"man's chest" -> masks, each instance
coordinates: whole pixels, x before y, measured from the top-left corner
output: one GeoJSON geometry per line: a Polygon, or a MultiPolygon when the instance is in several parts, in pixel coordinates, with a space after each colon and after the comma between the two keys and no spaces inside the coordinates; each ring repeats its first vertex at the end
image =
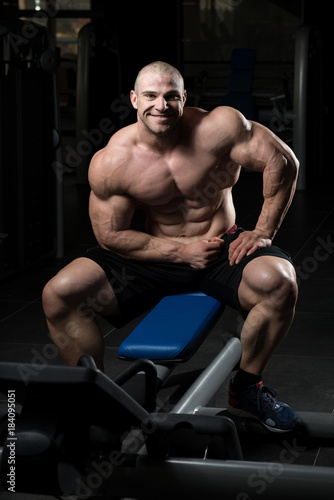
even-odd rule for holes
{"type": "Polygon", "coordinates": [[[189,153],[185,155],[177,154],[161,157],[151,157],[139,159],[135,165],[131,165],[128,169],[129,180],[129,194],[138,201],[150,205],[160,205],[165,204],[176,198],[183,198],[192,199],[197,197],[199,192],[204,189],[212,179],[212,173],[218,170],[217,159],[209,156],[194,155],[189,153]]]}

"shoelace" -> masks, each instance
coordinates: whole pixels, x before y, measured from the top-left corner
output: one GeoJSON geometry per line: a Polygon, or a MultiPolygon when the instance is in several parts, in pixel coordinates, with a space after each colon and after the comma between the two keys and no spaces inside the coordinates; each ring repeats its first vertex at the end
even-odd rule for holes
{"type": "Polygon", "coordinates": [[[263,386],[258,388],[257,393],[257,402],[258,410],[262,412],[264,408],[265,403],[268,403],[272,405],[276,403],[276,400],[274,396],[276,395],[276,391],[270,387],[268,386],[263,386]]]}

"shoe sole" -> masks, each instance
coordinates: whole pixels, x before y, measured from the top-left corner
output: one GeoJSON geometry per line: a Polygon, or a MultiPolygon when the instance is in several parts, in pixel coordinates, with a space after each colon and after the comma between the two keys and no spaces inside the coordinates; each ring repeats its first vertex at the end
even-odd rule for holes
{"type": "MultiPolygon", "coordinates": [[[[257,417],[253,414],[245,410],[238,409],[232,406],[228,403],[227,406],[227,410],[231,415],[243,418],[250,418],[257,421],[268,430],[271,432],[278,433],[287,433],[293,431],[295,427],[291,429],[281,429],[268,426],[257,417]]],[[[298,421],[296,425],[298,425],[298,421]]]]}

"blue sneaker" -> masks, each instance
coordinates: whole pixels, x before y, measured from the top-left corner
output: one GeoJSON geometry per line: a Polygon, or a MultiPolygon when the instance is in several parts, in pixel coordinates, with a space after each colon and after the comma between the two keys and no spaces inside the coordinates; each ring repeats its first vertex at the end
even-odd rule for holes
{"type": "Polygon", "coordinates": [[[255,418],[270,431],[275,432],[288,432],[294,429],[300,422],[300,418],[287,404],[280,402],[275,399],[276,392],[269,387],[264,387],[262,381],[249,387],[244,391],[238,394],[233,391],[233,387],[234,377],[230,380],[228,405],[227,409],[230,414],[234,416],[255,418]]]}

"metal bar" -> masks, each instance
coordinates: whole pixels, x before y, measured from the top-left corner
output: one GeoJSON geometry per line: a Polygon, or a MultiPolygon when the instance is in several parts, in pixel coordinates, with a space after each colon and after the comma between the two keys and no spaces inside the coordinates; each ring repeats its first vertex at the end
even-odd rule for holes
{"type": "MultiPolygon", "coordinates": [[[[93,11],[89,9],[85,10],[84,9],[76,10],[75,9],[61,10],[54,11],[54,13],[47,10],[43,10],[37,11],[34,9],[19,9],[19,16],[22,17],[34,18],[38,12],[38,14],[41,18],[43,15],[46,20],[53,17],[62,18],[88,18],[88,19],[96,17],[102,17],[102,13],[98,11],[93,11]]],[[[61,2],[57,2],[60,6],[61,6],[61,2]]]]}
{"type": "MultiPolygon", "coordinates": [[[[56,63],[52,73],[52,85],[53,99],[54,117],[53,140],[53,145],[55,152],[55,165],[62,165],[62,155],[61,132],[60,118],[59,101],[58,97],[59,93],[56,67],[56,63]]],[[[56,175],[56,258],[64,258],[64,233],[63,188],[62,175],[60,178],[56,175]]],[[[48,48],[54,52],[56,58],[56,52],[52,37],[49,31],[46,31],[46,37],[48,44],[48,48]]]]}
{"type": "Polygon", "coordinates": [[[176,364],[162,365],[155,363],[155,364],[157,371],[157,377],[161,382],[162,387],[167,380],[174,370],[176,366],[176,364]]]}
{"type": "Polygon", "coordinates": [[[301,423],[302,429],[304,434],[309,437],[322,439],[333,440],[334,438],[334,413],[312,412],[298,412],[301,419],[301,423]]]}
{"type": "MultiPolygon", "coordinates": [[[[316,440],[318,442],[325,441],[328,446],[332,446],[334,439],[334,413],[306,412],[298,412],[301,422],[296,430],[296,435],[298,439],[301,438],[316,440]]],[[[268,435],[272,434],[264,428],[256,419],[246,418],[238,418],[235,422],[238,432],[243,432],[256,433],[268,435]]],[[[202,414],[202,410],[197,413],[202,414]]]]}
{"type": "Polygon", "coordinates": [[[215,416],[223,412],[226,412],[227,410],[226,408],[206,407],[198,406],[197,408],[196,406],[194,413],[200,415],[215,416]]]}
{"type": "Polygon", "coordinates": [[[334,492],[334,467],[319,467],[295,465],[287,462],[292,457],[284,456],[280,462],[252,462],[173,458],[162,461],[141,455],[138,459],[135,467],[122,467],[114,468],[106,485],[107,491],[118,497],[144,498],[158,500],[183,500],[188,497],[194,500],[202,500],[206,498],[213,500],[254,500],[258,498],[262,500],[280,500],[284,498],[292,498],[296,500],[313,500],[317,498],[333,498],[334,492]]]}
{"type": "Polygon", "coordinates": [[[309,41],[311,30],[309,26],[301,26],[297,31],[296,35],[295,50],[294,83],[294,114],[293,137],[293,149],[300,163],[300,168],[297,186],[297,190],[305,190],[306,186],[306,159],[307,107],[308,71],[309,41]]]}
{"type": "MultiPolygon", "coordinates": [[[[307,439],[324,440],[329,447],[334,441],[334,413],[314,412],[308,412],[298,411],[301,421],[300,425],[296,430],[296,436],[307,439]]],[[[230,418],[234,421],[238,432],[248,432],[253,434],[255,433],[270,436],[272,433],[264,428],[256,419],[236,417],[231,416],[230,418]]],[[[227,412],[226,408],[207,407],[200,407],[200,406],[195,409],[195,413],[199,415],[206,415],[210,416],[223,415],[229,416],[227,412]]]]}
{"type": "MultiPolygon", "coordinates": [[[[81,28],[78,37],[77,77],[76,94],[76,139],[78,144],[83,139],[82,130],[89,130],[89,99],[88,99],[90,87],[89,75],[90,71],[90,64],[92,45],[92,38],[95,31],[96,27],[93,23],[89,23],[81,28]]],[[[80,162],[76,168],[76,176],[78,184],[88,184],[88,177],[89,155],[81,155],[80,162]]]]}
{"type": "Polygon", "coordinates": [[[193,413],[197,406],[205,406],[209,402],[213,395],[217,392],[221,385],[240,360],[242,350],[240,340],[237,338],[232,338],[227,343],[206,369],[205,369],[171,411],[173,413],[193,413]]]}

